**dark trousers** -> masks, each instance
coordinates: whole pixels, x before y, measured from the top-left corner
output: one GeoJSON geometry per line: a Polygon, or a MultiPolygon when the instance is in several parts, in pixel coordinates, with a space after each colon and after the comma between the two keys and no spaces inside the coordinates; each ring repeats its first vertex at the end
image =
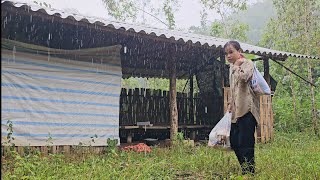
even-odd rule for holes
{"type": "Polygon", "coordinates": [[[236,123],[232,123],[231,125],[230,138],[231,147],[234,151],[241,166],[242,170],[242,174],[246,174],[250,173],[254,174],[255,170],[254,152],[255,140],[254,134],[256,125],[257,125],[256,121],[254,117],[251,112],[250,112],[239,118],[236,123]]]}

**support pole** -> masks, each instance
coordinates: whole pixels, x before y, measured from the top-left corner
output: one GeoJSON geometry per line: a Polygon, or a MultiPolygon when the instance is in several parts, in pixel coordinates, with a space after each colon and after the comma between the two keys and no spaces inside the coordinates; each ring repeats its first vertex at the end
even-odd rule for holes
{"type": "Polygon", "coordinates": [[[226,64],[225,58],[225,54],[224,49],[221,49],[220,52],[221,69],[221,79],[222,95],[223,99],[224,97],[222,106],[223,110],[223,113],[227,111],[227,102],[228,102],[225,90],[226,89],[225,84],[226,84],[225,81],[225,62],[226,64]]]}
{"type": "Polygon", "coordinates": [[[189,82],[190,80],[190,85],[189,100],[189,122],[191,122],[191,124],[194,124],[194,110],[193,95],[194,90],[193,79],[193,74],[191,74],[190,77],[189,82]]]}
{"type": "Polygon", "coordinates": [[[263,58],[264,72],[264,78],[270,87],[271,87],[271,86],[270,82],[271,83],[270,79],[269,66],[269,58],[265,57],[263,58]]]}
{"type": "Polygon", "coordinates": [[[176,89],[176,64],[175,57],[173,56],[171,56],[169,61],[170,61],[169,73],[170,79],[169,99],[169,103],[170,111],[169,110],[170,117],[170,138],[172,142],[174,139],[174,138],[178,132],[178,118],[177,103],[176,98],[177,94],[176,89]]]}
{"type": "Polygon", "coordinates": [[[224,49],[221,49],[220,52],[221,69],[221,77],[222,89],[225,85],[225,81],[224,77],[225,71],[225,62],[226,64],[225,58],[225,54],[224,49]]]}

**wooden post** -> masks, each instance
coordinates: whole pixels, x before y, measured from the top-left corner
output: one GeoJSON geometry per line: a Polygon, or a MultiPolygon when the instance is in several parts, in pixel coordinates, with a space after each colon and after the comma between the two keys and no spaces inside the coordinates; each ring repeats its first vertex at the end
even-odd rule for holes
{"type": "Polygon", "coordinates": [[[225,84],[224,73],[225,75],[225,61],[226,63],[225,58],[225,54],[224,49],[221,49],[220,52],[220,60],[222,65],[221,70],[221,75],[222,73],[221,80],[222,85],[221,87],[223,88],[225,84]]]}
{"type": "Polygon", "coordinates": [[[263,58],[264,72],[264,78],[270,87],[271,87],[271,86],[270,82],[271,83],[270,79],[269,66],[269,58],[265,57],[263,58]]]}
{"type": "Polygon", "coordinates": [[[195,140],[196,138],[196,131],[194,129],[191,133],[190,138],[191,140],[195,140]]]}
{"type": "Polygon", "coordinates": [[[127,133],[127,143],[132,143],[132,132],[130,131],[128,132],[127,133]]]}
{"type": "Polygon", "coordinates": [[[178,131],[178,117],[177,104],[176,95],[177,97],[176,86],[176,63],[174,58],[176,57],[172,56],[169,61],[170,61],[169,70],[170,81],[169,98],[169,105],[170,129],[170,138],[172,142],[178,131]]]}
{"type": "Polygon", "coordinates": [[[194,90],[193,81],[193,74],[191,74],[190,77],[189,82],[190,80],[190,85],[189,100],[189,122],[193,122],[191,123],[194,124],[194,110],[193,95],[194,90]]]}

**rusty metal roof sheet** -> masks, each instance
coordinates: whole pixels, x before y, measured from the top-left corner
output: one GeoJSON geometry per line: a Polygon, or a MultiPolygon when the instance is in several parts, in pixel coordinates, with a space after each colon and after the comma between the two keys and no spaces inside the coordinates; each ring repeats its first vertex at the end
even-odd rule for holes
{"type": "MultiPolygon", "coordinates": [[[[49,15],[58,15],[62,18],[69,18],[74,19],[78,21],[82,21],[109,27],[116,29],[123,29],[127,31],[133,31],[139,33],[143,33],[149,35],[168,38],[173,39],[177,41],[184,42],[191,42],[195,44],[199,44],[204,46],[208,46],[212,47],[221,48],[223,47],[225,43],[229,41],[229,39],[216,38],[216,37],[200,35],[186,32],[180,31],[161,29],[153,27],[141,25],[133,24],[95,17],[87,16],[66,11],[44,7],[38,5],[34,3],[19,2],[18,0],[1,0],[1,4],[5,3],[9,3],[16,7],[26,8],[28,10],[45,12],[49,15]]],[[[242,48],[245,52],[260,55],[268,55],[274,57],[281,58],[292,57],[303,58],[316,59],[320,59],[320,57],[314,56],[305,55],[297,54],[289,52],[279,51],[261,47],[252,45],[245,43],[240,43],[242,48]]]]}

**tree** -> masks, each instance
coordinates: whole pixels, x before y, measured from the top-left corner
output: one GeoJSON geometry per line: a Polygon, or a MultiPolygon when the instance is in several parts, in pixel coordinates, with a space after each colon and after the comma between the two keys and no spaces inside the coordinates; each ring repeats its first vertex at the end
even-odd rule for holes
{"type": "Polygon", "coordinates": [[[241,41],[247,41],[248,39],[246,33],[249,29],[249,26],[246,24],[241,22],[233,17],[232,15],[237,13],[237,12],[245,10],[247,7],[247,0],[230,0],[226,1],[210,0],[201,0],[201,2],[204,6],[204,11],[211,10],[216,11],[220,17],[220,20],[216,20],[212,23],[210,33],[211,37],[212,36],[231,39],[235,39],[241,41]]]}
{"type": "MultiPolygon", "coordinates": [[[[302,54],[319,55],[320,53],[320,46],[319,42],[320,36],[320,19],[319,14],[320,4],[319,0],[290,0],[274,0],[273,2],[277,12],[277,17],[273,18],[269,23],[260,45],[270,48],[302,54]]],[[[295,76],[291,76],[285,73],[283,69],[279,67],[272,67],[271,72],[278,81],[282,82],[282,86],[277,91],[274,100],[276,114],[279,118],[279,123],[283,123],[287,124],[292,119],[287,119],[290,115],[283,116],[279,115],[285,113],[285,111],[290,111],[292,107],[286,106],[277,106],[277,103],[281,104],[281,102],[294,96],[293,103],[293,108],[296,108],[297,114],[295,128],[307,128],[310,124],[316,134],[319,134],[317,111],[320,109],[319,104],[320,96],[319,91],[315,91],[313,86],[300,79],[295,76]]],[[[294,58],[289,58],[283,64],[290,68],[302,76],[307,77],[310,82],[319,86],[319,76],[315,76],[313,73],[319,71],[320,65],[319,60],[302,59],[294,58]]]]}
{"type": "Polygon", "coordinates": [[[102,0],[105,5],[109,15],[115,18],[116,20],[134,22],[138,22],[142,24],[148,23],[147,19],[151,19],[166,25],[167,28],[171,29],[175,29],[175,21],[174,12],[178,10],[180,5],[180,0],[162,0],[155,3],[151,3],[151,0],[102,0]],[[146,16],[153,17],[151,18],[146,18],[146,16]],[[165,20],[162,20],[163,15],[165,20]]]}

